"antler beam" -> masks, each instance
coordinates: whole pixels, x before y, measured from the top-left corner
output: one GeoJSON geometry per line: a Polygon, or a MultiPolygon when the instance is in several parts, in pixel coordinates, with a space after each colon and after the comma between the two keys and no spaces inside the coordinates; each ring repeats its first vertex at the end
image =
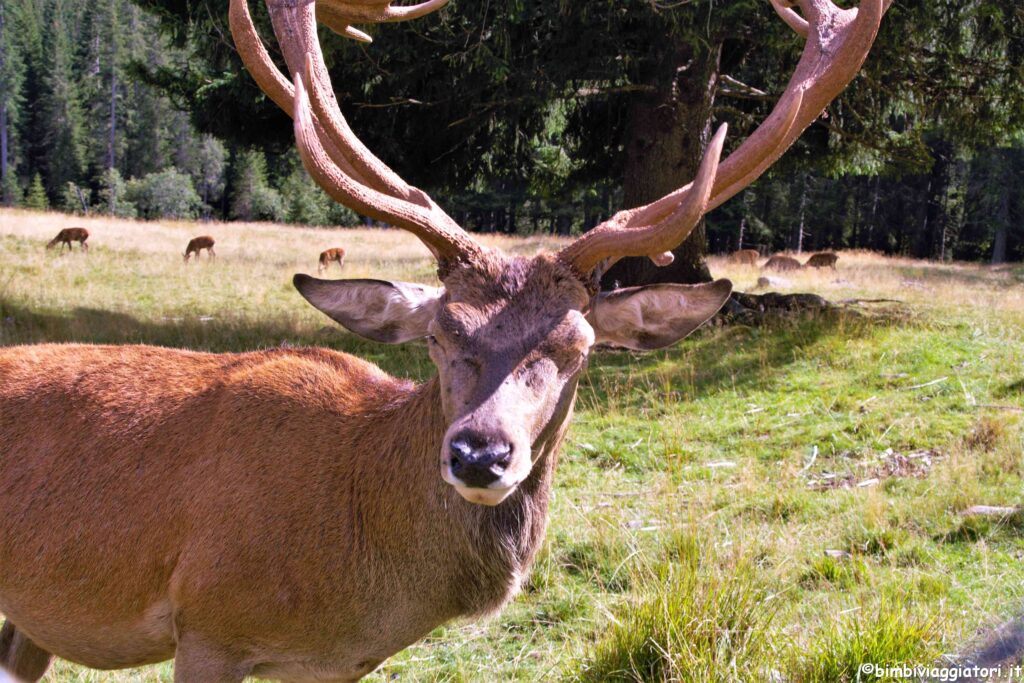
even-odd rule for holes
{"type": "Polygon", "coordinates": [[[261,89],[280,107],[294,118],[300,153],[312,177],[336,200],[368,216],[387,222],[417,235],[439,259],[472,259],[482,248],[424,192],[411,186],[372,153],[353,132],[337,103],[322,54],[316,28],[317,15],[334,30],[359,39],[368,37],[351,26],[352,22],[375,23],[413,19],[435,11],[446,4],[448,0],[433,0],[409,7],[390,7],[390,0],[324,0],[319,6],[312,0],[266,0],[273,26],[294,81],[287,79],[274,64],[255,28],[246,0],[231,0],[229,17],[232,34],[243,61],[261,89]]]}
{"type": "MultiPolygon", "coordinates": [[[[785,91],[765,122],[724,161],[717,170],[706,202],[698,201],[705,193],[700,173],[697,180],[644,207],[620,212],[561,251],[559,257],[586,281],[597,264],[629,256],[650,255],[659,265],[672,262],[664,250],[673,248],[684,241],[699,221],[703,211],[687,226],[679,220],[681,208],[703,205],[705,212],[717,207],[749,185],[774,163],[852,80],[861,67],[873,43],[888,3],[883,0],[863,0],[858,9],[842,10],[828,0],[801,0],[795,3],[784,0],[771,0],[776,11],[794,31],[807,39],[800,61],[785,91]],[[799,5],[803,17],[790,8],[794,4],[799,5]]],[[[713,141],[705,157],[718,155],[713,141]]]]}

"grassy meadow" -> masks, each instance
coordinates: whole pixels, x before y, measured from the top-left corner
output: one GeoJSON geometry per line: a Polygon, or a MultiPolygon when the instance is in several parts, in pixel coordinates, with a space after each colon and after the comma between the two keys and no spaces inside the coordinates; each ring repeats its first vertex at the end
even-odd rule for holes
{"type": "MultiPolygon", "coordinates": [[[[1024,268],[932,263],[843,252],[836,271],[786,273],[787,291],[815,292],[832,301],[891,299],[899,301],[848,303],[824,314],[773,318],[758,326],[714,324],[669,350],[649,354],[597,351],[581,386],[575,419],[559,466],[547,541],[523,593],[503,613],[483,622],[450,624],[386,663],[371,681],[855,681],[860,664],[932,664],[977,648],[992,628],[1020,614],[1024,605],[1024,513],[969,515],[972,505],[1017,507],[1024,493],[1024,268]]],[[[390,347],[357,340],[311,308],[291,288],[293,272],[316,273],[316,257],[325,247],[344,246],[349,252],[343,276],[434,282],[433,265],[425,248],[403,232],[365,229],[328,231],[255,224],[139,223],[0,210],[0,345],[49,342],[146,343],[227,352],[286,345],[321,345],[352,352],[402,376],[424,379],[434,372],[423,345],[390,347]],[[89,255],[43,249],[60,228],[83,224],[92,234],[89,255]],[[182,252],[189,237],[209,233],[217,238],[217,262],[182,265],[182,252]]],[[[171,681],[170,664],[129,672],[94,672],[59,662],[46,681],[171,681]]],[[[760,271],[714,259],[711,270],[745,290],[753,289],[760,271]]],[[[558,239],[485,238],[484,242],[526,255],[559,245],[558,239]]]]}

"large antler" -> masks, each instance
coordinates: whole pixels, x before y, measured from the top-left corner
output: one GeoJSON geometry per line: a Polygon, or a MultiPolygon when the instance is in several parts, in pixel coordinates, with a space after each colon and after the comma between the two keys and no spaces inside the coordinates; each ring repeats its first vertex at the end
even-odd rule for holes
{"type": "Polygon", "coordinates": [[[828,0],[771,0],[776,11],[790,27],[808,40],[794,74],[779,101],[764,123],[719,166],[718,161],[725,130],[721,127],[710,144],[695,181],[644,207],[623,211],[579,238],[559,253],[559,258],[585,280],[600,263],[629,256],[649,256],[660,265],[671,263],[671,250],[683,242],[706,212],[720,205],[752,183],[780,157],[858,73],[875,38],[889,0],[863,0],[858,8],[843,11],[828,0]],[[803,17],[790,8],[799,4],[803,17]]]}
{"type": "Polygon", "coordinates": [[[334,31],[367,42],[370,36],[352,27],[351,23],[377,23],[413,19],[434,11],[445,5],[449,0],[430,0],[414,6],[390,7],[391,0],[320,0],[266,0],[273,26],[293,80],[286,78],[274,64],[254,26],[246,0],[231,0],[229,17],[232,34],[243,61],[261,89],[280,107],[293,116],[299,152],[310,175],[337,201],[366,215],[412,232],[424,242],[439,259],[472,259],[480,250],[480,246],[426,194],[408,184],[364,146],[351,129],[336,100],[320,47],[316,25],[318,17],[334,31]]]}

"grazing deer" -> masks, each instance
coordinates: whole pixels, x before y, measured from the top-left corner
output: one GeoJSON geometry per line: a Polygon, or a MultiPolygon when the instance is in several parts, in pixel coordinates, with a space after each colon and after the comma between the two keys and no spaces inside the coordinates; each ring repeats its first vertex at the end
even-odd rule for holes
{"type": "Polygon", "coordinates": [[[337,263],[339,268],[343,268],[346,254],[346,250],[340,247],[328,249],[322,252],[319,257],[318,274],[321,273],[329,267],[331,263],[337,263]]]}
{"type": "Polygon", "coordinates": [[[733,264],[756,266],[760,256],[759,252],[757,250],[749,249],[744,249],[732,253],[729,259],[733,264]]]}
{"type": "Polygon", "coordinates": [[[87,241],[90,235],[87,229],[80,227],[69,228],[61,229],[55,237],[47,244],[46,248],[51,249],[59,243],[61,244],[61,252],[65,244],[69,251],[73,251],[72,242],[79,242],[83,251],[88,252],[88,246],[87,241]]]}
{"type": "Polygon", "coordinates": [[[790,271],[802,269],[803,265],[793,257],[777,254],[770,257],[764,265],[763,269],[767,270],[790,271]]]}
{"type": "Polygon", "coordinates": [[[0,663],[30,682],[41,677],[52,654],[107,670],[175,659],[175,682],[236,683],[249,675],[288,681],[354,681],[449,619],[496,612],[517,592],[543,539],[557,456],[572,413],[579,379],[593,345],[604,342],[639,350],[667,347],[696,329],[722,306],[732,290],[728,280],[694,286],[664,284],[599,293],[596,287],[602,268],[625,256],[649,256],[664,265],[705,213],[741,191],[769,167],[856,74],[879,27],[884,0],[864,0],[858,9],[840,10],[825,0],[799,0],[803,16],[778,4],[778,12],[808,40],[795,74],[766,123],[720,164],[725,126],[712,137],[694,182],[647,206],[621,212],[556,253],[517,257],[480,245],[421,191],[408,185],[355,138],[337,105],[318,44],[316,18],[349,37],[368,38],[349,24],[413,18],[444,6],[445,0],[392,8],[385,0],[267,1],[292,81],[279,73],[254,28],[245,0],[231,0],[230,24],[240,55],[260,87],[293,116],[297,145],[307,170],[335,199],[362,213],[409,231],[436,257],[441,287],[371,280],[326,281],[299,274],[293,282],[309,302],[356,334],[387,344],[425,338],[438,376],[421,385],[391,377],[369,362],[326,349],[280,349],[222,355],[149,347],[47,345],[0,350],[0,610],[5,614],[0,663]]]}
{"type": "Polygon", "coordinates": [[[838,259],[838,255],[832,252],[820,252],[812,255],[806,263],[805,266],[815,268],[830,268],[835,270],[838,259]]]}
{"type": "Polygon", "coordinates": [[[190,240],[186,248],[184,255],[184,262],[187,264],[194,253],[197,262],[201,255],[201,250],[205,249],[210,260],[215,259],[216,255],[214,249],[215,245],[215,241],[213,237],[207,235],[196,237],[190,240]]]}

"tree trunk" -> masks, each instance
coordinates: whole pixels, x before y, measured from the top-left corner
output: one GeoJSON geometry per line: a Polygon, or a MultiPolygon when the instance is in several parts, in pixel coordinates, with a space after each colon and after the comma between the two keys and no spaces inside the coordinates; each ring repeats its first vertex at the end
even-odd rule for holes
{"type": "MultiPolygon", "coordinates": [[[[9,174],[8,137],[8,105],[6,99],[0,102],[0,190],[3,205],[10,205],[12,199],[9,195],[8,172],[9,174]]],[[[5,14],[4,5],[0,3],[0,44],[2,44],[5,28],[5,14]]],[[[4,53],[0,50],[0,71],[6,66],[4,53]]]]}
{"type": "MultiPolygon", "coordinates": [[[[996,214],[996,223],[991,264],[1001,264],[1007,261],[1008,234],[1010,222],[1010,188],[1008,183],[1003,182],[998,185],[999,197],[998,208],[996,214]]],[[[999,173],[1000,178],[1006,179],[1007,174],[999,173]]],[[[999,164],[997,168],[1004,169],[1003,165],[999,164]]]]}
{"type": "Polygon", "coordinates": [[[116,165],[117,105],[117,75],[112,64],[111,70],[110,115],[110,128],[108,144],[108,156],[107,163],[108,169],[114,169],[116,165]]]}
{"type": "Polygon", "coordinates": [[[918,242],[919,246],[916,256],[926,258],[945,260],[945,244],[949,219],[946,199],[952,177],[953,151],[952,146],[944,140],[936,140],[929,145],[934,159],[924,197],[926,201],[922,229],[918,242]]]}
{"type": "Polygon", "coordinates": [[[2,201],[3,205],[10,205],[12,198],[10,197],[8,177],[9,170],[8,157],[8,115],[6,102],[0,102],[0,193],[2,193],[2,201]]]}
{"type": "Polygon", "coordinates": [[[995,265],[1006,263],[1007,259],[1007,241],[1008,233],[1006,224],[1001,223],[997,226],[995,235],[991,263],[995,265]]]}
{"type": "MultiPolygon", "coordinates": [[[[711,114],[717,88],[721,44],[703,50],[684,46],[667,54],[656,75],[655,92],[638,95],[630,109],[625,140],[624,204],[627,209],[642,206],[658,199],[691,181],[695,175],[710,135],[711,114]]],[[[703,219],[685,242],[674,250],[675,260],[671,266],[658,268],[647,258],[626,258],[615,264],[603,277],[602,286],[606,289],[663,282],[688,283],[708,282],[712,279],[705,260],[707,245],[703,219]]]]}
{"type": "Polygon", "coordinates": [[[866,244],[868,249],[875,249],[874,239],[874,235],[880,197],[880,176],[875,176],[872,197],[872,203],[869,223],[868,224],[866,244]]]}
{"type": "Polygon", "coordinates": [[[802,177],[801,194],[799,208],[799,222],[796,249],[796,253],[799,254],[803,252],[803,248],[805,233],[805,220],[808,195],[808,176],[805,172],[802,177]]]}

